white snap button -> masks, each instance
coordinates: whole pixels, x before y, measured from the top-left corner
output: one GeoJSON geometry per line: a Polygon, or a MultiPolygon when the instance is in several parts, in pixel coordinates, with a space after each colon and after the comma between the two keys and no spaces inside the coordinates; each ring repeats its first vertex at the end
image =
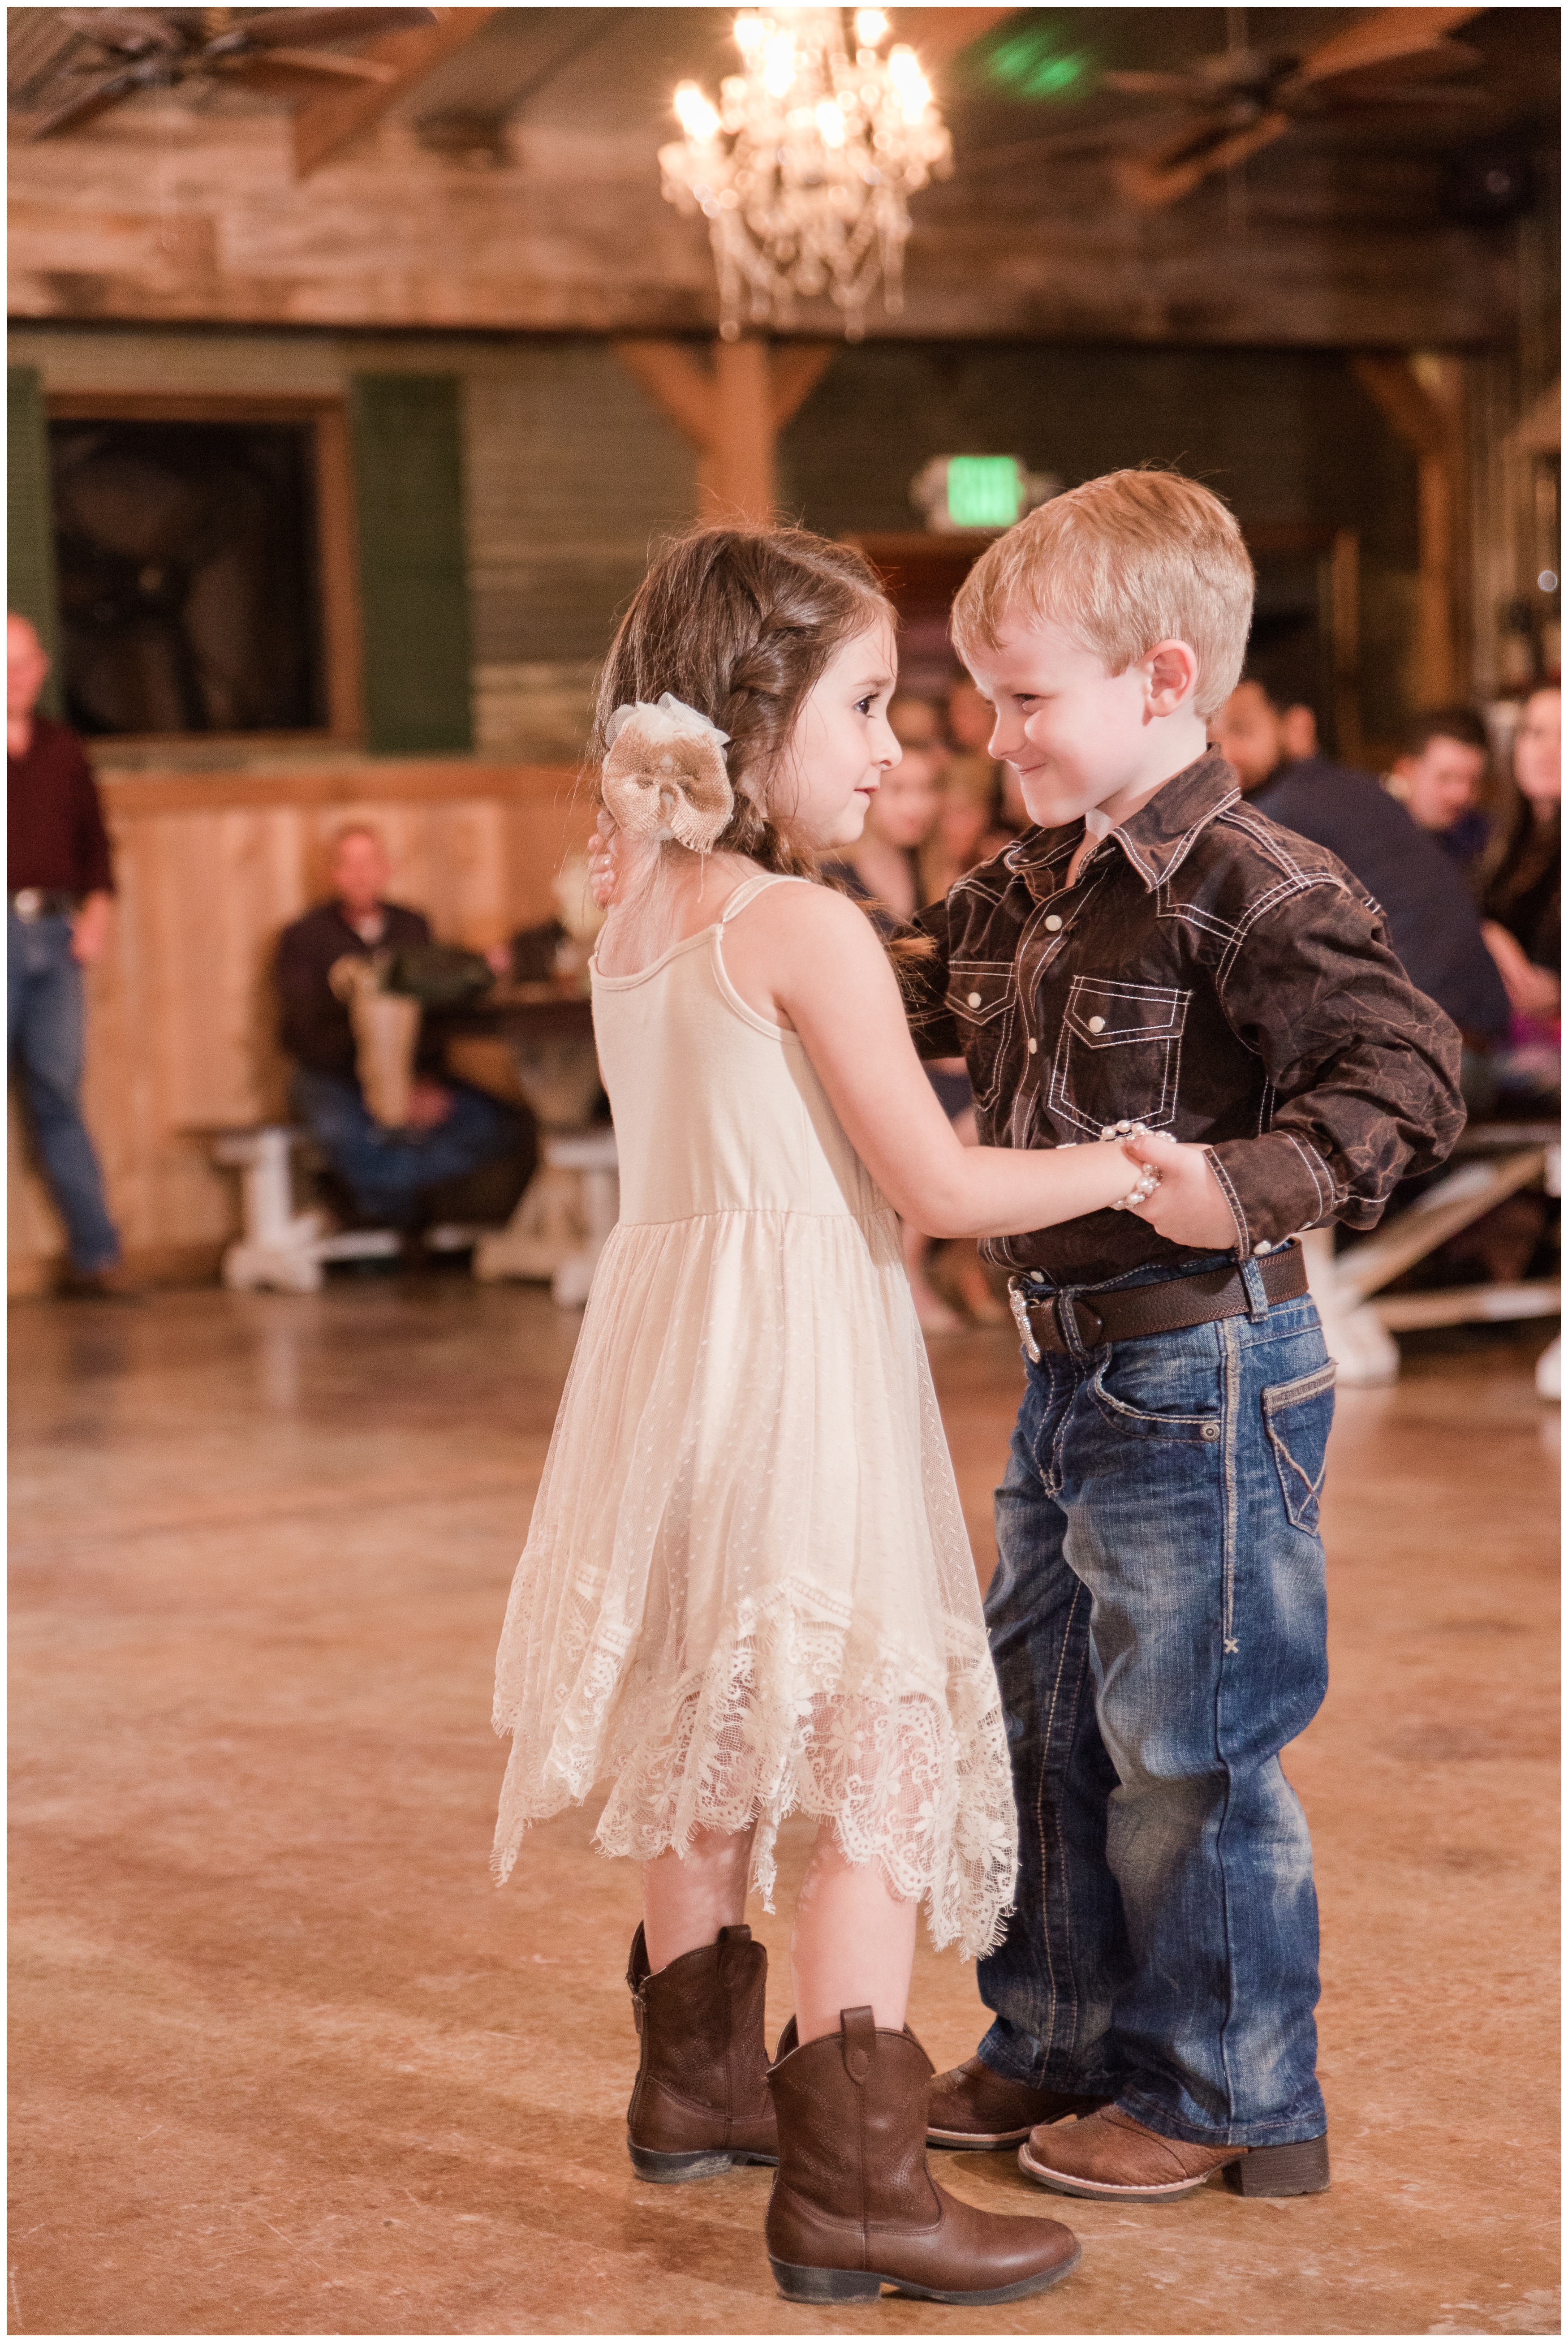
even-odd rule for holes
{"type": "Polygon", "coordinates": [[[1260,1242],[1254,1246],[1254,1255],[1260,1256],[1269,1254],[1273,1248],[1272,1245],[1267,1242],[1260,1242]]]}
{"type": "Polygon", "coordinates": [[[967,1005],[973,1008],[982,1006],[982,995],[976,991],[971,991],[967,996],[967,1005]]]}
{"type": "Polygon", "coordinates": [[[1215,1423],[1207,1420],[1201,1426],[1201,1437],[1205,1441],[1211,1442],[1217,1441],[1220,1436],[1220,1426],[1215,1423]]]}
{"type": "Polygon", "coordinates": [[[1054,932],[1060,931],[1064,924],[1062,917],[1058,915],[1049,915],[1044,921],[1044,925],[1048,931],[1054,932]]]}
{"type": "Polygon", "coordinates": [[[1105,1019],[1100,1016],[1094,1016],[1088,1021],[1088,1028],[1092,1033],[1098,1034],[1104,1031],[1105,1027],[1105,1019]]]}
{"type": "Polygon", "coordinates": [[[1027,1039],[1026,1046],[1027,1053],[1031,1055],[1036,1054],[1038,1049],[1038,1042],[1033,1036],[1027,1039]]]}

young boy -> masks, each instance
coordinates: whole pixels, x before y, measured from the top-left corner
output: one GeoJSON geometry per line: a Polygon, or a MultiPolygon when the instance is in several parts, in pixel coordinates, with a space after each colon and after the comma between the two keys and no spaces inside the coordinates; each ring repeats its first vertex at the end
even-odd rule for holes
{"type": "Polygon", "coordinates": [[[931,2141],[953,2148],[1021,2145],[1023,2168],[1058,2193],[1142,2202],[1187,2195],[1221,2166],[1244,2194],[1311,2193],[1327,2185],[1326,2116],[1314,2073],[1318,1925],[1306,1823],[1278,1756],[1319,1708],[1326,1685],[1323,1557],[1316,1526],[1333,1381],[1295,1237],[1332,1219],[1370,1228],[1399,1179],[1440,1162],[1461,1129],[1458,1034],[1393,957],[1379,911],[1335,857],[1251,812],[1204,728],[1242,670],[1253,575],[1236,523],[1213,495],[1180,476],[1127,470],[1093,482],[1039,508],[986,552],[957,597],[953,636],[996,717],[991,752],[1014,767],[1034,827],[919,919],[936,954],[910,971],[922,1050],[966,1056],[985,1145],[1089,1145],[1145,1125],[1138,1151],[1165,1176],[1146,1204],[986,1246],[1011,1279],[1028,1377],[996,1513],[1000,1560],[985,1606],[1008,1721],[1023,1849],[1014,1917],[978,1978],[994,2020],[975,2057],[933,2086],[931,2141]]]}

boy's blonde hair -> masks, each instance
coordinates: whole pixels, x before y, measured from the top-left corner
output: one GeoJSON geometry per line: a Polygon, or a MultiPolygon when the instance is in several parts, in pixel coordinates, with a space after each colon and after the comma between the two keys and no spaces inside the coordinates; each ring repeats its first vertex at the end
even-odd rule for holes
{"type": "Polygon", "coordinates": [[[967,666],[982,648],[994,649],[1008,620],[1052,620],[1118,675],[1164,638],[1188,642],[1198,656],[1195,713],[1205,720],[1221,707],[1241,677],[1255,589],[1252,565],[1234,516],[1213,492],[1174,473],[1129,469],[1108,474],[1053,499],[1024,517],[985,552],[960,589],[953,612],[952,638],[967,666]]]}

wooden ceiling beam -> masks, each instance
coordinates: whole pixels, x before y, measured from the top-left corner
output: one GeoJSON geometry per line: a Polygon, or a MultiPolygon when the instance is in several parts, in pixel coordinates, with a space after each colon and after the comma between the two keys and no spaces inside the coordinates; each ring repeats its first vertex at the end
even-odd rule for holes
{"type": "Polygon", "coordinates": [[[494,5],[439,8],[435,25],[384,34],[366,43],[360,55],[371,65],[386,66],[389,77],[331,91],[301,105],[294,115],[293,142],[296,177],[304,177],[352,140],[375,124],[444,59],[463,47],[500,11],[494,5]]]}

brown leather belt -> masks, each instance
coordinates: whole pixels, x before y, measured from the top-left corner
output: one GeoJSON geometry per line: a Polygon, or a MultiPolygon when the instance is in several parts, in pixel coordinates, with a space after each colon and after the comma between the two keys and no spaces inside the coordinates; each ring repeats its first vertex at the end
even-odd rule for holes
{"type": "MultiPolygon", "coordinates": [[[[1062,1328],[1062,1312],[1071,1306],[1083,1349],[1166,1333],[1249,1313],[1251,1303],[1240,1268],[1223,1268],[1089,1296],[1055,1295],[1030,1303],[1019,1279],[1010,1280],[1009,1294],[1021,1336],[1033,1357],[1047,1351],[1059,1355],[1074,1354],[1062,1328]]],[[[1304,1257],[1300,1245],[1289,1243],[1257,1262],[1270,1305],[1302,1296],[1309,1291],[1304,1257]]]]}

